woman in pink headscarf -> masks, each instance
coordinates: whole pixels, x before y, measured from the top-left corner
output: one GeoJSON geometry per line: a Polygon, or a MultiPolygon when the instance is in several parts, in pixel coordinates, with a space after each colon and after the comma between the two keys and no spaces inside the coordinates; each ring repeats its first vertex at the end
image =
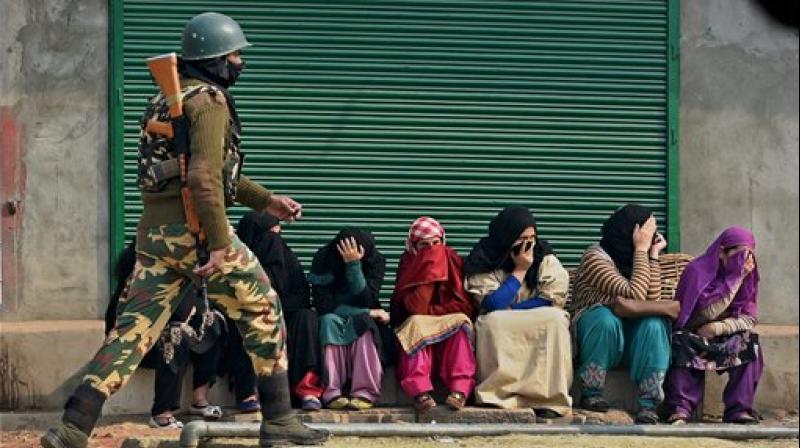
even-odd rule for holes
{"type": "Polygon", "coordinates": [[[473,389],[476,365],[471,338],[472,332],[471,318],[475,310],[463,287],[463,261],[456,251],[446,245],[444,228],[435,219],[424,216],[414,221],[410,229],[405,251],[400,258],[395,289],[391,299],[391,322],[401,347],[399,358],[398,375],[402,389],[407,395],[415,400],[415,408],[424,413],[437,405],[430,393],[434,390],[431,375],[436,373],[450,392],[446,400],[447,406],[454,410],[461,410],[473,389]]]}
{"type": "Polygon", "coordinates": [[[757,323],[757,301],[759,277],[755,256],[755,239],[749,230],[739,227],[732,227],[725,230],[704,253],[688,265],[681,277],[676,296],[681,305],[680,315],[674,326],[672,349],[672,365],[668,378],[667,403],[672,413],[669,420],[673,425],[687,422],[703,398],[705,371],[729,372],[729,379],[723,395],[725,406],[724,421],[730,423],[753,424],[758,422],[752,407],[757,386],[763,370],[763,356],[757,334],[752,331],[757,323]]]}

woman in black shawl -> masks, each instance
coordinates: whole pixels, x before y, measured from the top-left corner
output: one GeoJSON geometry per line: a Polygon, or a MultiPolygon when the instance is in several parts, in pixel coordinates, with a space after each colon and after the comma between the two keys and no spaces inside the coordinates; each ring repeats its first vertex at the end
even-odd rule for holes
{"type": "Polygon", "coordinates": [[[476,322],[478,379],[475,395],[476,403],[508,408],[533,408],[539,416],[552,417],[568,414],[571,408],[569,389],[572,377],[572,367],[568,313],[564,309],[570,278],[547,242],[540,237],[534,217],[526,207],[512,206],[504,209],[490,222],[488,235],[477,243],[465,261],[465,288],[482,311],[476,322]]]}
{"type": "MultiPolygon", "coordinates": [[[[193,397],[190,413],[209,419],[217,419],[223,416],[221,407],[209,404],[207,392],[217,377],[219,360],[223,352],[224,330],[223,316],[217,312],[197,293],[197,289],[190,283],[183,286],[180,301],[154,347],[147,353],[140,366],[155,369],[154,398],[149,426],[170,429],[180,428],[184,425],[174,417],[173,412],[180,408],[180,396],[184,374],[190,361],[193,367],[193,397]]],[[[115,267],[116,289],[110,300],[105,316],[105,330],[106,336],[115,327],[120,303],[125,304],[128,279],[132,274],[136,260],[135,241],[128,245],[120,256],[115,267]]]]}
{"type": "Polygon", "coordinates": [[[330,409],[341,409],[347,407],[358,410],[371,408],[380,396],[380,388],[383,372],[382,362],[393,358],[384,351],[393,345],[390,338],[391,333],[386,325],[390,316],[383,310],[379,301],[379,294],[385,271],[385,259],[375,246],[374,238],[370,233],[354,228],[343,229],[330,243],[318,250],[314,258],[309,279],[311,283],[314,305],[322,316],[320,320],[320,340],[324,350],[325,380],[326,388],[322,399],[330,409]],[[351,385],[349,399],[341,388],[349,381],[351,385]]]}
{"type": "Polygon", "coordinates": [[[321,409],[321,398],[323,391],[321,377],[321,354],[319,342],[319,321],[317,313],[311,306],[309,286],[300,261],[280,235],[280,221],[272,215],[250,212],[241,219],[237,227],[237,234],[241,241],[248,246],[258,259],[280,299],[287,330],[287,344],[289,364],[289,378],[294,396],[299,400],[302,410],[313,411],[321,409]]]}

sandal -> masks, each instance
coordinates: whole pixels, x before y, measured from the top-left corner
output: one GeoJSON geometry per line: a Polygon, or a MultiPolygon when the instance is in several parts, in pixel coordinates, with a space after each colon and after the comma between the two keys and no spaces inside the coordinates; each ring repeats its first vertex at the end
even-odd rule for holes
{"type": "Polygon", "coordinates": [[[348,406],[351,410],[361,411],[371,409],[374,405],[372,402],[366,399],[358,397],[355,397],[350,399],[348,406]]]}
{"type": "Polygon", "coordinates": [[[634,421],[638,424],[646,424],[646,425],[659,423],[659,417],[654,408],[642,408],[638,413],[634,421]]]}
{"type": "Polygon", "coordinates": [[[754,416],[747,412],[742,412],[731,418],[727,418],[723,420],[724,423],[728,423],[742,425],[754,425],[759,423],[758,418],[754,416]]]}
{"type": "Polygon", "coordinates": [[[320,400],[316,397],[308,395],[302,398],[301,403],[301,409],[304,411],[317,411],[321,410],[322,406],[320,400]]]}
{"type": "Polygon", "coordinates": [[[453,411],[458,411],[464,408],[466,404],[466,397],[464,393],[458,392],[451,392],[446,399],[446,403],[450,409],[455,410],[453,411]]]}
{"type": "Polygon", "coordinates": [[[258,399],[254,398],[250,398],[242,401],[238,404],[238,410],[242,413],[253,413],[258,411],[261,409],[260,404],[258,399]]]}
{"type": "Polygon", "coordinates": [[[436,402],[429,393],[423,393],[416,396],[414,400],[414,406],[417,412],[422,413],[427,412],[438,406],[436,402]]]}
{"type": "Polygon", "coordinates": [[[165,417],[151,417],[148,424],[151,428],[162,429],[182,429],[184,425],[173,416],[165,417]]]}
{"type": "Polygon", "coordinates": [[[551,409],[545,408],[534,408],[534,412],[537,418],[548,419],[554,419],[561,418],[562,415],[555,411],[551,409]]]}
{"type": "Polygon", "coordinates": [[[222,418],[223,414],[221,407],[209,404],[199,405],[191,404],[189,413],[192,415],[197,415],[201,416],[205,419],[216,420],[222,418]]]}
{"type": "Polygon", "coordinates": [[[684,413],[680,411],[676,411],[668,417],[667,422],[672,425],[686,425],[691,418],[684,413]]]}
{"type": "Polygon", "coordinates": [[[610,407],[609,403],[601,396],[597,395],[595,396],[584,397],[581,402],[581,406],[583,409],[595,412],[607,412],[610,407]]]}
{"type": "Polygon", "coordinates": [[[335,410],[341,410],[349,406],[350,400],[346,397],[340,396],[328,402],[326,406],[330,409],[335,410]]]}

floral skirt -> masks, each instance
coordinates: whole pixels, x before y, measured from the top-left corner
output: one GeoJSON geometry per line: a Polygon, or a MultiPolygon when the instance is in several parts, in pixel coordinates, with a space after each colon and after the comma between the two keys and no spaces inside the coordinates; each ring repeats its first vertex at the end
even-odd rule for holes
{"type": "Polygon", "coordinates": [[[672,354],[674,366],[690,368],[698,370],[722,370],[748,363],[758,358],[759,348],[759,339],[758,334],[747,331],[706,339],[692,332],[684,330],[678,330],[672,334],[672,354]]]}

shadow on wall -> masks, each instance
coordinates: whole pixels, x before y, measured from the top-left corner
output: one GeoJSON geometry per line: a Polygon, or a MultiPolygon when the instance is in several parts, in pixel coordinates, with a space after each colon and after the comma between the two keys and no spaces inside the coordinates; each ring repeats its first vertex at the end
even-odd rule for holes
{"type": "MultiPolygon", "coordinates": [[[[52,408],[52,404],[46,407],[42,401],[41,392],[37,391],[35,384],[31,384],[24,379],[31,378],[31,373],[23,366],[27,365],[24,359],[20,359],[21,353],[15,352],[13,357],[10,355],[8,343],[4,342],[0,346],[0,411],[18,411],[22,409],[30,410],[52,408]],[[20,361],[21,367],[12,361],[12,359],[20,361]]],[[[72,375],[62,381],[60,386],[52,392],[52,397],[68,397],[81,381],[88,367],[88,362],[72,375]]]]}
{"type": "Polygon", "coordinates": [[[800,3],[796,0],[756,0],[756,2],[770,17],[783,25],[798,28],[798,6],[800,3]]]}

